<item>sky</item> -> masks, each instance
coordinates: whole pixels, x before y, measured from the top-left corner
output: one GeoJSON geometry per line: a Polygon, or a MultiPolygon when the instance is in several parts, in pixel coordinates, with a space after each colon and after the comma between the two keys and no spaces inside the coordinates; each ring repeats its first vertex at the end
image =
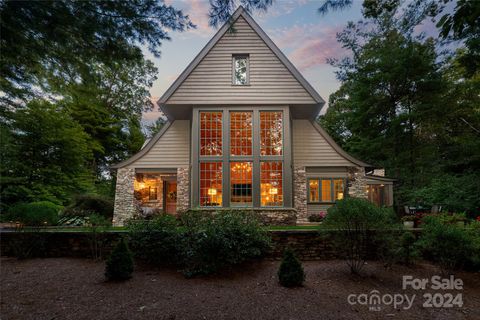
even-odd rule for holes
{"type": "MultiPolygon", "coordinates": [[[[330,12],[323,17],[316,11],[323,1],[319,0],[276,0],[266,13],[262,12],[254,12],[253,17],[266,33],[290,60],[317,91],[325,101],[339,88],[340,83],[335,77],[335,68],[327,64],[326,59],[330,57],[341,57],[347,54],[336,41],[336,34],[344,28],[348,21],[357,21],[362,18],[361,11],[362,0],[355,0],[352,7],[339,11],[330,12]]],[[[162,44],[160,58],[155,58],[146,48],[144,52],[145,56],[152,61],[158,69],[158,78],[154,83],[150,91],[155,102],[162,95],[200,51],[215,33],[216,29],[208,26],[208,16],[209,4],[208,0],[166,0],[165,2],[187,13],[198,28],[184,32],[170,32],[171,41],[167,41],[162,44]]],[[[143,117],[144,123],[155,121],[161,114],[157,111],[144,113],[143,117]]]]}

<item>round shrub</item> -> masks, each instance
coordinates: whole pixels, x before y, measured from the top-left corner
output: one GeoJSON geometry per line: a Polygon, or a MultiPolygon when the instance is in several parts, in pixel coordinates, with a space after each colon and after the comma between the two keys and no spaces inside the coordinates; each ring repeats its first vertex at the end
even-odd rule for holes
{"type": "Polygon", "coordinates": [[[10,208],[7,215],[6,220],[17,221],[27,226],[56,225],[59,218],[59,214],[63,207],[48,201],[40,201],[38,202],[26,203],[18,204],[10,208]]]}
{"type": "Polygon", "coordinates": [[[291,249],[286,249],[284,253],[282,261],[278,271],[278,278],[281,285],[285,287],[289,287],[302,286],[305,279],[305,273],[302,264],[291,249]]]}
{"type": "Polygon", "coordinates": [[[111,220],[113,218],[114,204],[112,199],[97,195],[87,194],[75,196],[71,205],[65,208],[62,215],[74,217],[72,216],[84,217],[89,215],[94,214],[100,215],[106,218],[111,220]]]}
{"type": "Polygon", "coordinates": [[[122,238],[118,244],[116,245],[111,254],[106,262],[106,268],[105,275],[108,280],[126,280],[130,278],[134,268],[132,255],[127,245],[126,241],[122,238]]]}

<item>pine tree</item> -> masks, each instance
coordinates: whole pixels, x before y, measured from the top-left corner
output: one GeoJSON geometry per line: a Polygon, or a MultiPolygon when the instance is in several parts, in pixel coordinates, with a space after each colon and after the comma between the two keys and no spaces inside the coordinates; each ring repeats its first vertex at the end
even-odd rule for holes
{"type": "Polygon", "coordinates": [[[126,280],[130,278],[134,268],[133,263],[133,259],[131,251],[130,251],[124,238],[122,238],[120,242],[116,245],[108,259],[106,263],[106,268],[105,275],[108,280],[126,280]]]}
{"type": "Polygon", "coordinates": [[[301,263],[290,248],[287,248],[284,252],[283,258],[280,267],[278,271],[278,275],[279,281],[282,286],[289,287],[302,286],[305,279],[305,273],[303,267],[301,263]]]}

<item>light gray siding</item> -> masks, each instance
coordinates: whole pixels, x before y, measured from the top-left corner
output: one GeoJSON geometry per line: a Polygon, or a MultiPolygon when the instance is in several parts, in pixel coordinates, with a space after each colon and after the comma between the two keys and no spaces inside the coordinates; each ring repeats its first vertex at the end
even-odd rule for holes
{"type": "Polygon", "coordinates": [[[172,168],[185,167],[189,166],[190,152],[190,120],[176,120],[171,125],[151,149],[140,158],[127,166],[133,168],[172,168]]]}
{"type": "Polygon", "coordinates": [[[297,80],[254,30],[249,25],[241,15],[234,25],[235,33],[227,32],[209,52],[168,100],[166,104],[307,104],[316,103],[312,97],[297,80]],[[250,84],[244,86],[232,85],[232,54],[249,54],[250,72],[250,84]]]}
{"type": "Polygon", "coordinates": [[[293,162],[295,166],[312,166],[316,167],[327,166],[353,166],[354,164],[339,154],[313,126],[309,120],[299,120],[292,120],[293,144],[293,162]]]}

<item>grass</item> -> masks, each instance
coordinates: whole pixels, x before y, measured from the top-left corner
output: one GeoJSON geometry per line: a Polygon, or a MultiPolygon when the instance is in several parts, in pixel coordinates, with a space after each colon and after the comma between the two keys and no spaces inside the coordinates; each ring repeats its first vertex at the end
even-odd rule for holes
{"type": "Polygon", "coordinates": [[[271,231],[286,230],[317,230],[319,229],[319,225],[304,225],[302,226],[271,226],[267,227],[267,230],[271,231]]]}

